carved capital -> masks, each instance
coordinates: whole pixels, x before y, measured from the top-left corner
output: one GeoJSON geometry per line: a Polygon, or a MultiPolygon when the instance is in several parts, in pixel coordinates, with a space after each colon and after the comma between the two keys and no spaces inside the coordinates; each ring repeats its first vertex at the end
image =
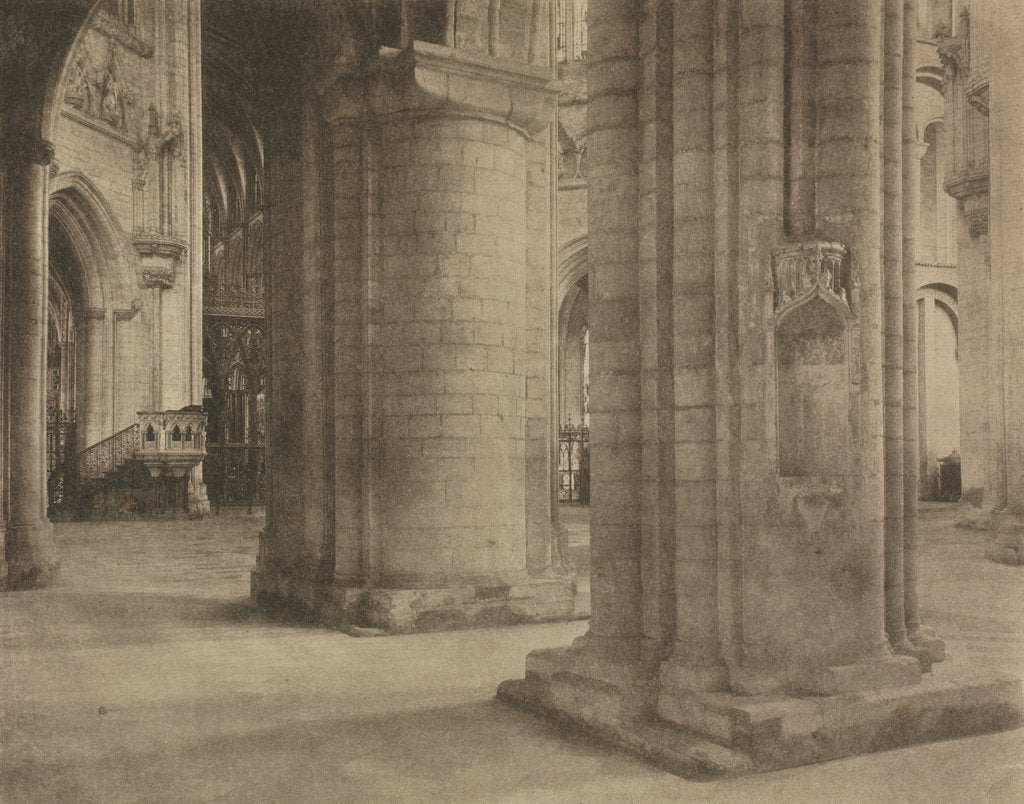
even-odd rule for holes
{"type": "Polygon", "coordinates": [[[10,166],[33,164],[48,166],[52,163],[55,152],[53,144],[37,136],[24,133],[14,132],[2,144],[4,161],[10,166]]]}

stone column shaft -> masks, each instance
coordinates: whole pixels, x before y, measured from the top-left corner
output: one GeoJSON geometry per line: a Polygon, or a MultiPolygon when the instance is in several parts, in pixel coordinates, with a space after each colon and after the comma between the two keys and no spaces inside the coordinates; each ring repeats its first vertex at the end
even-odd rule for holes
{"type": "Polygon", "coordinates": [[[6,250],[3,308],[6,339],[3,343],[7,393],[9,488],[6,542],[7,586],[11,590],[47,586],[59,580],[59,565],[47,515],[46,470],[46,343],[47,321],[47,167],[53,152],[49,143],[30,139],[5,144],[7,163],[3,197],[6,250]]]}
{"type": "Polygon", "coordinates": [[[913,89],[916,78],[916,68],[909,55],[913,53],[916,41],[916,0],[903,0],[902,48],[904,56],[902,67],[903,96],[902,101],[902,178],[903,186],[902,211],[903,245],[902,262],[903,326],[903,428],[904,440],[903,463],[904,474],[903,485],[903,551],[904,628],[913,648],[908,652],[920,660],[923,668],[927,668],[931,662],[944,659],[944,643],[922,631],[917,594],[917,550],[919,490],[921,485],[919,470],[919,431],[918,333],[916,289],[916,247],[920,182],[917,135],[915,124],[913,89]]]}
{"type": "Polygon", "coordinates": [[[645,651],[653,658],[662,658],[674,639],[675,600],[674,573],[676,532],[673,526],[676,494],[674,396],[672,385],[673,321],[673,235],[672,231],[674,180],[672,172],[673,129],[674,124],[672,112],[673,20],[670,3],[649,0],[639,23],[639,56],[654,67],[643,73],[638,91],[638,115],[649,122],[646,134],[641,138],[638,192],[638,306],[641,347],[640,358],[641,496],[641,573],[644,595],[642,616],[645,651]]]}
{"type": "Polygon", "coordinates": [[[660,429],[667,457],[664,468],[670,472],[664,499],[662,530],[674,535],[674,565],[675,640],[672,667],[662,671],[664,681],[690,688],[720,688],[726,681],[719,636],[717,512],[726,505],[724,494],[719,498],[716,417],[716,232],[714,128],[715,98],[715,39],[708,33],[715,28],[715,4],[706,0],[695,0],[673,7],[671,72],[660,81],[671,90],[672,119],[671,148],[665,159],[671,166],[671,219],[657,231],[674,233],[662,246],[671,249],[671,258],[658,289],[659,304],[666,304],[667,325],[659,326],[659,363],[665,366],[659,403],[665,407],[666,427],[660,429]]]}
{"type": "Polygon", "coordinates": [[[637,221],[639,133],[637,129],[638,41],[634,2],[619,0],[592,7],[589,28],[588,90],[590,94],[588,146],[592,158],[588,166],[591,348],[592,365],[598,368],[591,375],[591,617],[588,639],[634,642],[640,638],[642,607],[640,513],[641,496],[639,351],[637,267],[638,260],[637,221]]]}
{"type": "Polygon", "coordinates": [[[78,388],[76,450],[81,450],[101,440],[113,432],[110,416],[110,408],[107,388],[110,369],[110,347],[108,335],[110,324],[106,311],[101,308],[84,310],[78,334],[79,339],[80,365],[78,388]]]}
{"type": "Polygon", "coordinates": [[[905,651],[907,647],[904,611],[904,456],[905,444],[904,421],[904,285],[903,226],[911,227],[911,220],[903,221],[903,101],[903,0],[885,0],[883,27],[882,152],[883,156],[882,245],[884,348],[885,516],[885,625],[890,642],[897,651],[905,651]]]}

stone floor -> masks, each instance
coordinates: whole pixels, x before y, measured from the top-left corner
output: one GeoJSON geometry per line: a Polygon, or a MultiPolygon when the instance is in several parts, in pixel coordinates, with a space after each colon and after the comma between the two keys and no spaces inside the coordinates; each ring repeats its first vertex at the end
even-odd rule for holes
{"type": "MultiPolygon", "coordinates": [[[[368,639],[268,622],[251,609],[246,596],[260,517],[228,514],[198,523],[179,522],[59,525],[65,585],[52,591],[0,594],[0,802],[242,801],[249,802],[382,801],[614,801],[959,802],[1024,800],[1024,732],[1018,731],[917,747],[768,774],[707,782],[687,781],[493,700],[498,681],[522,676],[524,654],[535,647],[565,644],[587,628],[584,622],[368,639]]],[[[982,533],[953,528],[950,508],[932,508],[922,516],[921,595],[923,614],[947,637],[950,662],[1024,672],[1024,570],[984,561],[982,533]]],[[[570,512],[570,549],[582,561],[586,560],[586,512],[570,512]]]]}

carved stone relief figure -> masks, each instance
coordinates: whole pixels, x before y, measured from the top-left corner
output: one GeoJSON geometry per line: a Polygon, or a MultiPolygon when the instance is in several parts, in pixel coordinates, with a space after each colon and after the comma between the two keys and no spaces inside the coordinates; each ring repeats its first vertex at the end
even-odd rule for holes
{"type": "Polygon", "coordinates": [[[93,112],[93,93],[88,74],[86,59],[83,54],[79,54],[72,66],[64,101],[75,108],[88,114],[93,112]]]}
{"type": "Polygon", "coordinates": [[[103,79],[101,108],[100,115],[102,119],[116,128],[125,128],[124,100],[120,84],[117,78],[113,54],[111,54],[110,62],[103,79]]]}
{"type": "Polygon", "coordinates": [[[82,45],[70,70],[63,100],[67,105],[92,118],[100,120],[115,129],[124,130],[129,127],[128,109],[134,102],[134,94],[121,77],[114,45],[110,46],[105,64],[101,67],[96,66],[96,60],[91,54],[90,47],[87,43],[82,45]]]}

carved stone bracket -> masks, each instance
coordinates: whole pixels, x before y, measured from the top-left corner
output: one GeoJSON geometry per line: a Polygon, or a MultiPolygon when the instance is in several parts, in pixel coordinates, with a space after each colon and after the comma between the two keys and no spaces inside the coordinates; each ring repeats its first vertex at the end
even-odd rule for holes
{"type": "Polygon", "coordinates": [[[87,308],[83,310],[84,319],[89,320],[104,320],[106,316],[106,310],[102,308],[87,308]]]}
{"type": "Polygon", "coordinates": [[[143,267],[142,272],[142,277],[143,285],[147,288],[152,288],[167,289],[173,287],[176,277],[174,270],[170,268],[143,267]]]}
{"type": "Polygon", "coordinates": [[[132,242],[142,259],[141,278],[144,287],[166,289],[174,286],[177,273],[177,266],[183,256],[188,253],[188,244],[183,240],[172,236],[155,233],[137,233],[132,242]]]}
{"type": "Polygon", "coordinates": [[[129,309],[118,309],[113,311],[114,322],[124,322],[131,321],[141,310],[143,306],[142,301],[138,299],[133,299],[129,309]]]}
{"type": "Polygon", "coordinates": [[[136,233],[133,242],[137,250],[143,258],[153,257],[171,259],[176,261],[188,253],[188,242],[173,236],[156,233],[136,233]]]}
{"type": "Polygon", "coordinates": [[[772,255],[769,285],[773,295],[774,312],[779,313],[814,295],[821,295],[831,302],[850,311],[856,286],[846,261],[848,250],[841,244],[822,241],[812,241],[779,251],[772,255]]]}
{"type": "Polygon", "coordinates": [[[978,237],[988,231],[989,211],[989,175],[987,167],[980,170],[976,169],[958,172],[950,176],[944,183],[944,188],[947,193],[958,200],[972,237],[978,237]]]}
{"type": "Polygon", "coordinates": [[[966,100],[983,115],[989,116],[989,84],[986,76],[983,83],[973,83],[968,88],[966,92],[966,100]]]}

